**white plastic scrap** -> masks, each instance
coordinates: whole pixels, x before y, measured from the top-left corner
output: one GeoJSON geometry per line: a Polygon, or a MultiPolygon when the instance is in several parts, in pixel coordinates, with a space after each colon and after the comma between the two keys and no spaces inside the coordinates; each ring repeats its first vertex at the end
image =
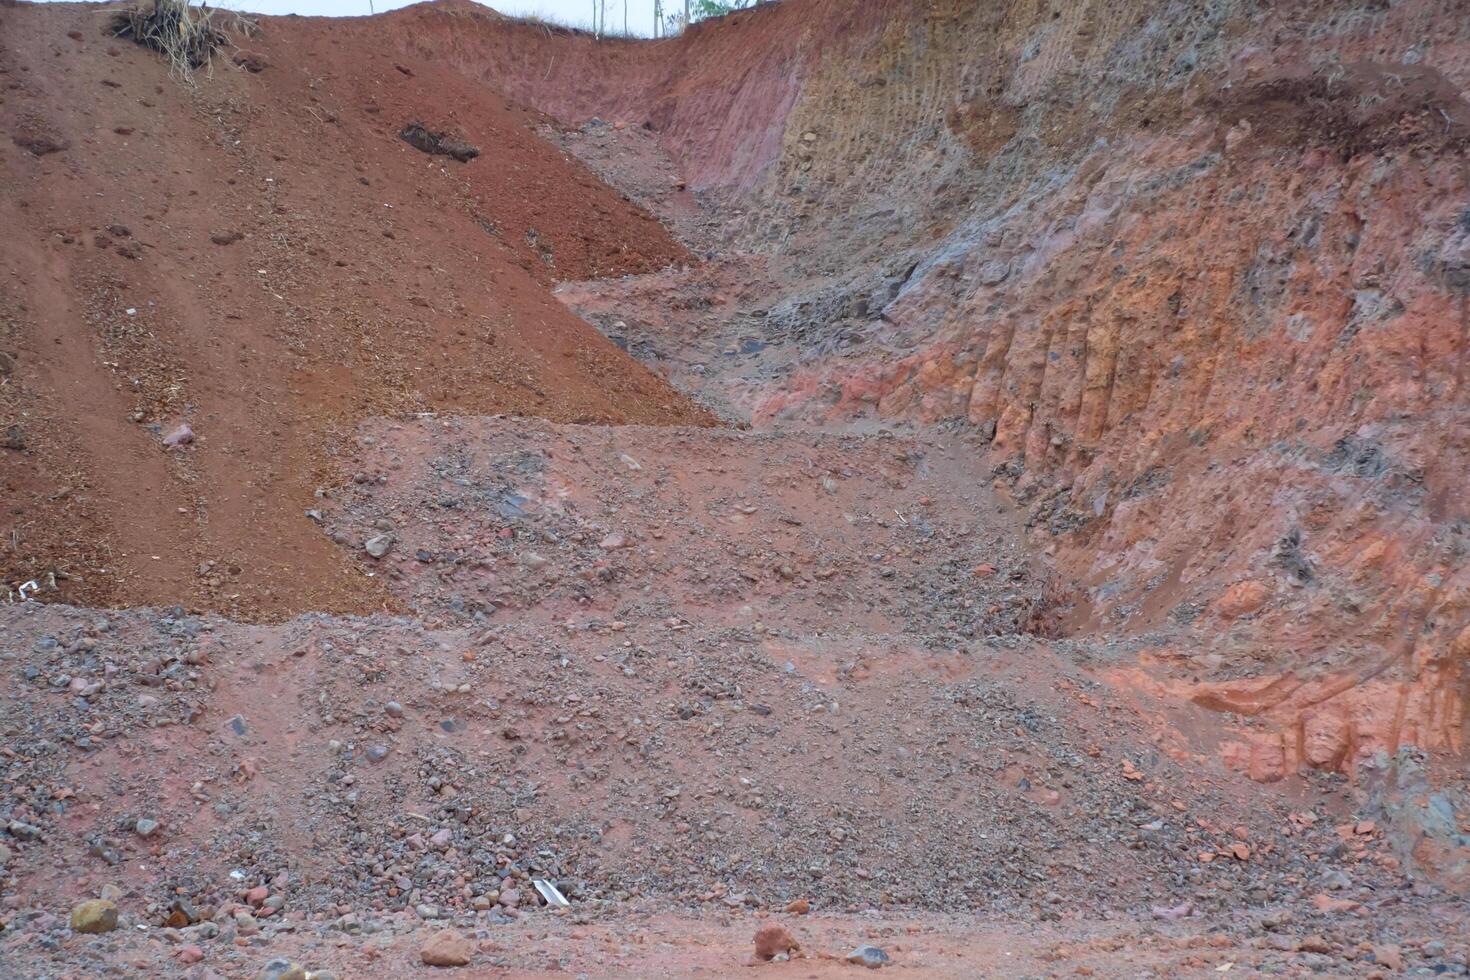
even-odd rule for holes
{"type": "Polygon", "coordinates": [[[564,908],[570,906],[570,902],[566,899],[553,883],[544,879],[533,879],[531,883],[548,906],[564,908]]]}
{"type": "Polygon", "coordinates": [[[30,602],[39,590],[39,583],[35,580],[29,580],[20,585],[14,590],[7,590],[7,601],[12,603],[19,602],[30,602]]]}

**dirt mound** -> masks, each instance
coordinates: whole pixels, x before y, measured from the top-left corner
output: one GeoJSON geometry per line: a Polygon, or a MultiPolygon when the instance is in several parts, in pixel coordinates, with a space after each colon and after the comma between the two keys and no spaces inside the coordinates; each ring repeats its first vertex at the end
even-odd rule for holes
{"type": "Polygon", "coordinates": [[[50,602],[173,604],[223,610],[244,618],[278,618],[305,610],[370,612],[386,599],[311,522],[320,491],[334,484],[341,436],[367,414],[443,411],[540,415],[568,421],[691,422],[703,414],[564,309],[547,291],[555,280],[651,271],[685,256],[660,225],[531,131],[538,118],[450,72],[344,47],[328,25],[302,23],[237,40],[274,68],[256,74],[219,68],[190,88],[168,78],[168,66],[149,50],[109,40],[109,9],[46,6],[11,9],[0,26],[0,61],[11,86],[0,112],[6,194],[0,346],[14,362],[0,398],[17,438],[0,451],[0,481],[6,496],[0,569],[7,584],[38,580],[50,602]],[[427,162],[396,139],[402,118],[443,118],[493,151],[462,170],[427,162]],[[198,435],[192,445],[168,450],[163,438],[184,422],[198,435]]]}
{"type": "MultiPolygon", "coordinates": [[[[392,975],[429,932],[451,923],[474,937],[470,956],[530,969],[517,923],[545,921],[535,882],[550,882],[572,905],[566,916],[598,936],[611,922],[641,934],[653,909],[684,911],[669,935],[678,958],[692,956],[721,917],[753,922],[752,911],[807,910],[822,918],[792,924],[814,955],[843,936],[886,939],[890,956],[946,974],[961,962],[907,932],[876,925],[924,911],[911,925],[971,945],[998,931],[1052,929],[1074,947],[1037,955],[1108,963],[1109,947],[1086,937],[1181,924],[1153,955],[1187,959],[1194,916],[1225,937],[1211,947],[1265,969],[1284,967],[1302,943],[1396,945],[1403,929],[1455,921],[1453,911],[1403,901],[1395,840],[1352,802],[1312,791],[1307,801],[1269,796],[1198,757],[1154,720],[1158,705],[1097,681],[1087,664],[1117,651],[1060,646],[1016,630],[1041,592],[1016,544],[1014,514],[982,487],[972,447],[950,441],[436,419],[365,426],[358,469],[391,476],[335,498],[329,523],[394,538],[373,566],[420,619],[309,617],[270,627],[144,610],[111,615],[33,603],[0,607],[14,677],[0,720],[12,751],[0,806],[10,831],[9,868],[29,909],[66,908],[99,894],[120,902],[126,932],[57,954],[32,941],[55,929],[43,913],[17,915],[25,963],[158,959],[168,944],[238,967],[257,946],[363,976],[392,975]],[[1284,941],[1256,948],[1264,920],[1284,941]],[[1343,918],[1372,904],[1371,921],[1343,918]]],[[[630,951],[594,943],[573,932],[567,954],[614,975],[647,975],[630,951]]],[[[724,943],[716,974],[741,960],[724,943]]]]}
{"type": "Polygon", "coordinates": [[[439,420],[366,430],[358,466],[368,479],[338,491],[323,519],[335,537],[354,545],[386,535],[391,552],[374,564],[417,615],[427,621],[467,625],[510,612],[517,620],[550,621],[596,609],[669,618],[699,617],[734,627],[780,618],[785,627],[825,630],[856,626],[936,650],[982,637],[1032,632],[1042,616],[1046,583],[1015,543],[1004,505],[981,494],[963,448],[859,437],[801,438],[634,427],[570,430],[532,424],[439,420]],[[761,548],[752,551],[750,538],[758,531],[761,548]]]}

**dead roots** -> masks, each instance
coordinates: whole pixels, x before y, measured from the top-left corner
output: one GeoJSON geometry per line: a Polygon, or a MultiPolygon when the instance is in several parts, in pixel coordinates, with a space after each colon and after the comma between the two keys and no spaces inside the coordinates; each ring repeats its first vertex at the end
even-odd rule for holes
{"type": "Polygon", "coordinates": [[[188,79],[193,71],[208,64],[215,51],[228,43],[227,35],[212,24],[214,12],[203,6],[194,7],[186,0],[154,0],[151,10],[137,8],[120,12],[115,17],[112,25],[115,36],[126,38],[160,53],[169,61],[172,71],[181,78],[188,79]]]}

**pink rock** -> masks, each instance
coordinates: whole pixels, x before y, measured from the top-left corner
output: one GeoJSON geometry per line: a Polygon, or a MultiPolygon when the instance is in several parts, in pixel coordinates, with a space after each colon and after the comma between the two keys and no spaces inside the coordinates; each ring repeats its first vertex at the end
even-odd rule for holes
{"type": "Polygon", "coordinates": [[[185,945],[176,952],[176,957],[182,964],[192,964],[200,962],[206,957],[201,947],[194,945],[185,945]]]}
{"type": "Polygon", "coordinates": [[[265,886],[258,886],[246,892],[245,897],[246,901],[251,905],[257,907],[263,904],[269,896],[269,889],[265,886]]]}
{"type": "Polygon", "coordinates": [[[754,935],[755,956],[762,960],[770,960],[779,954],[792,952],[798,948],[798,944],[786,928],[778,923],[770,922],[761,926],[754,935]]]}
{"type": "Polygon", "coordinates": [[[164,447],[174,448],[190,444],[194,441],[195,435],[191,427],[186,423],[180,425],[163,438],[164,447]]]}
{"type": "Polygon", "coordinates": [[[1151,913],[1154,918],[1164,920],[1177,920],[1190,916],[1193,912],[1192,903],[1186,902],[1179,905],[1168,907],[1155,906],[1151,907],[1151,913]]]}
{"type": "Polygon", "coordinates": [[[467,938],[453,930],[443,930],[431,935],[421,949],[421,959],[427,965],[435,967],[454,967],[468,964],[473,956],[473,947],[467,938]]]}
{"type": "Polygon", "coordinates": [[[1232,585],[1219,600],[1216,607],[1218,614],[1223,618],[1229,620],[1253,613],[1261,609],[1269,597],[1269,590],[1263,583],[1253,580],[1247,580],[1232,585]]]}
{"type": "Polygon", "coordinates": [[[1351,726],[1342,706],[1328,703],[1307,712],[1302,717],[1300,726],[1302,756],[1316,767],[1334,767],[1349,751],[1351,744],[1351,726]]]}

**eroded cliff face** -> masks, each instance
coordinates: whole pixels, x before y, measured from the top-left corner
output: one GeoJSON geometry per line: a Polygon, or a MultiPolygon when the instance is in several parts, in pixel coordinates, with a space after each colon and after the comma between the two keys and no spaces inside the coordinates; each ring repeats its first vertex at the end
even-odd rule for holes
{"type": "MultiPolygon", "coordinates": [[[[1172,693],[1247,720],[1223,749],[1227,762],[1266,780],[1307,765],[1343,770],[1404,744],[1459,752],[1463,731],[1470,615],[1466,365],[1470,328],[1470,194],[1464,153],[1469,127],[1466,21],[1443,6],[1404,4],[1392,10],[1295,11],[1295,19],[1243,9],[1211,19],[1158,16],[1131,32],[1078,6],[1021,44],[1016,62],[978,74],[999,80],[982,109],[963,91],[928,153],[932,169],[970,174],[969,207],[934,244],[908,247],[918,264],[879,314],[891,332],[915,338],[906,357],[855,357],[808,366],[755,406],[758,419],[871,414],[884,419],[961,420],[977,428],[1003,476],[1031,506],[1037,537],[1085,596],[1071,629],[1158,637],[1144,664],[1172,693]],[[979,118],[991,145],[953,128],[956,119],[979,118]],[[1098,78],[1091,100],[1067,75],[1098,78]],[[1058,47],[1066,36],[1078,46],[1070,61],[1058,47]]],[[[840,184],[816,158],[793,168],[824,187],[840,184]]],[[[909,149],[910,174],[926,165],[909,149]]]]}
{"type": "MultiPolygon", "coordinates": [[[[701,329],[759,321],[766,340],[794,344],[794,365],[741,376],[739,401],[756,424],[843,422],[856,418],[958,425],[972,433],[1002,483],[1031,508],[1033,537],[1075,591],[1060,628],[1073,635],[1127,637],[1138,655],[1119,659],[1114,679],[1226,714],[1225,762],[1263,780],[1307,766],[1355,772],[1364,761],[1406,746],[1459,753],[1470,686],[1470,396],[1465,388],[1470,337],[1469,16],[1463,2],[1249,3],[1108,3],[787,0],[651,45],[598,44],[567,34],[528,44],[528,27],[482,17],[446,38],[437,21],[471,16],[432,7],[405,13],[404,43],[419,57],[440,58],[571,124],[599,115],[653,133],[699,192],[729,208],[733,250],[757,253],[770,287],[663,312],[669,334],[706,308],[701,329]]],[[[670,273],[628,303],[711,281],[670,273]]]]}

